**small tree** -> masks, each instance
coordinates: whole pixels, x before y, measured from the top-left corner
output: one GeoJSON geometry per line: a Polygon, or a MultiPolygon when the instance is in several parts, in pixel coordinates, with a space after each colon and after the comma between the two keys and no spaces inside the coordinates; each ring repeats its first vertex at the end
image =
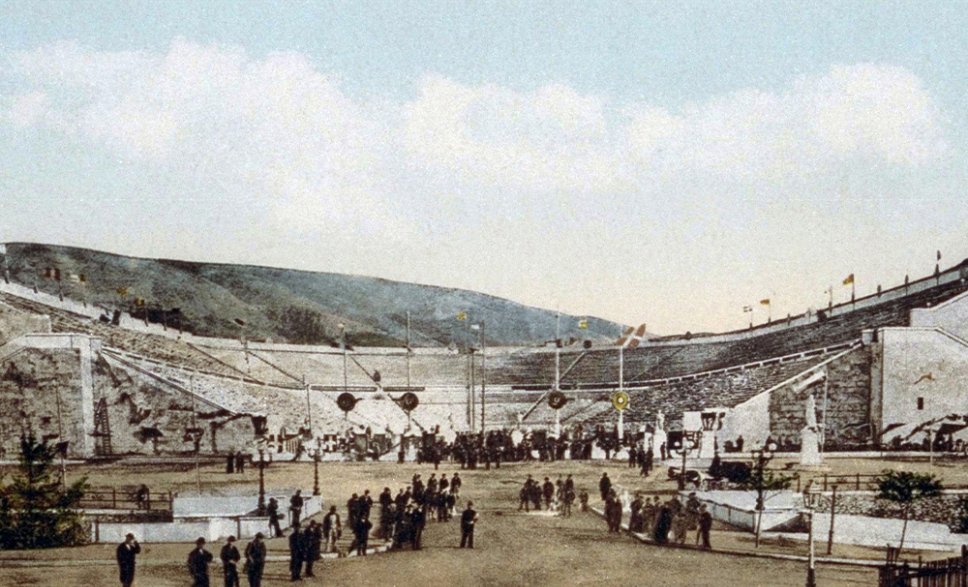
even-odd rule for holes
{"type": "Polygon", "coordinates": [[[941,482],[931,474],[923,474],[901,471],[885,471],[878,479],[878,498],[894,503],[900,509],[903,516],[902,532],[898,548],[899,552],[903,550],[907,524],[914,506],[920,500],[940,495],[942,488],[941,482]]]}
{"type": "Polygon", "coordinates": [[[777,472],[768,468],[769,463],[772,459],[773,453],[771,447],[760,450],[754,451],[756,457],[750,467],[749,477],[739,485],[745,489],[755,491],[757,497],[755,506],[757,513],[755,524],[755,546],[758,547],[760,543],[762,518],[765,503],[769,498],[790,487],[792,477],[777,472]]]}
{"type": "Polygon", "coordinates": [[[44,442],[37,442],[33,435],[22,435],[19,465],[9,484],[0,485],[0,547],[7,549],[27,549],[82,544],[87,538],[78,506],[86,488],[86,479],[81,479],[65,488],[54,475],[54,461],[57,455],[57,447],[44,442]]]}

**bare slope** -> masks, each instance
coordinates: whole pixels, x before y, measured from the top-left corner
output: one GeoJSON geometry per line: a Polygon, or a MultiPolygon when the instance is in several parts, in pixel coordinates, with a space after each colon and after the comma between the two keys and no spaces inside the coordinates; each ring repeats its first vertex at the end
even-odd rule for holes
{"type": "MultiPolygon", "coordinates": [[[[13,281],[87,302],[139,312],[148,312],[150,320],[177,325],[201,335],[236,337],[242,328],[246,337],[253,339],[270,338],[302,343],[333,342],[339,338],[338,324],[345,324],[351,345],[401,345],[406,338],[406,312],[411,312],[411,340],[415,346],[463,345],[477,339],[477,333],[467,330],[471,322],[485,321],[488,344],[530,344],[554,338],[556,313],[473,291],[393,281],[370,277],[265,267],[136,258],[87,249],[32,243],[9,243],[0,259],[13,281]],[[47,276],[47,268],[59,269],[60,281],[47,276]],[[467,312],[468,321],[456,321],[457,312],[467,312]],[[146,300],[143,307],[135,305],[138,298],[146,300]],[[84,284],[71,276],[84,276],[84,284]],[[119,288],[126,288],[126,295],[119,295],[119,288]]],[[[560,328],[563,338],[615,339],[622,327],[612,322],[590,317],[587,330],[578,330],[578,317],[562,315],[560,328]]]]}

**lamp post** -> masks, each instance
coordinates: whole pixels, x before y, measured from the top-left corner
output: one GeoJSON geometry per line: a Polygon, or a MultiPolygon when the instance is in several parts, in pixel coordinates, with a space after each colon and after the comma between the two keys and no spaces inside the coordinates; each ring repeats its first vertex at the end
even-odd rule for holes
{"type": "Polygon", "coordinates": [[[345,325],[341,323],[337,325],[340,330],[340,335],[343,364],[343,374],[344,392],[348,390],[348,381],[347,358],[347,351],[345,331],[345,325]]]}
{"type": "Polygon", "coordinates": [[[813,529],[813,508],[811,507],[805,511],[807,518],[808,527],[809,545],[808,566],[807,570],[806,587],[816,587],[815,570],[815,547],[813,529]]]}
{"type": "Polygon", "coordinates": [[[313,459],[314,465],[314,475],[313,496],[320,496],[319,481],[319,467],[321,447],[319,439],[317,438],[315,448],[309,451],[310,455],[313,459]]]}
{"type": "Polygon", "coordinates": [[[257,508],[257,515],[262,516],[266,516],[265,490],[264,481],[264,471],[266,464],[264,457],[265,452],[263,448],[258,448],[259,460],[257,464],[259,470],[259,492],[257,508]]]}
{"type": "Polygon", "coordinates": [[[699,445],[696,439],[688,439],[683,431],[683,433],[681,440],[675,442],[671,448],[670,453],[675,452],[677,449],[681,455],[682,463],[678,480],[678,489],[681,490],[685,489],[687,458],[689,451],[694,449],[699,445]]]}
{"type": "Polygon", "coordinates": [[[755,546],[758,547],[760,543],[760,534],[763,510],[765,501],[764,496],[767,486],[765,475],[765,471],[767,466],[774,456],[777,446],[774,442],[768,442],[761,448],[752,450],[755,461],[752,473],[753,477],[753,487],[757,494],[756,505],[757,517],[755,531],[755,546]]]}

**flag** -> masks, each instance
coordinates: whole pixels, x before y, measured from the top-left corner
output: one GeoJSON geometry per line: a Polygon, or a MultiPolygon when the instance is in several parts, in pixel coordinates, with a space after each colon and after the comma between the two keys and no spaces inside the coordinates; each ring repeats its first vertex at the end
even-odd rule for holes
{"type": "MultiPolygon", "coordinates": [[[[238,318],[235,318],[234,321],[238,326],[245,326],[246,324],[247,323],[243,320],[238,318]]],[[[176,309],[172,311],[177,311],[177,309],[176,309]]]]}
{"type": "Polygon", "coordinates": [[[936,257],[937,260],[940,261],[942,257],[940,250],[937,250],[936,257]]]}
{"type": "Polygon", "coordinates": [[[764,299],[763,299],[758,302],[762,305],[770,305],[771,303],[770,299],[768,298],[764,299]]]}
{"type": "Polygon", "coordinates": [[[140,297],[136,297],[134,301],[135,305],[139,307],[143,307],[146,303],[145,299],[140,297]]]}
{"type": "Polygon", "coordinates": [[[456,318],[458,321],[466,321],[467,319],[467,313],[463,311],[461,311],[457,313],[456,318]]]}
{"type": "Polygon", "coordinates": [[[128,295],[128,288],[123,286],[117,288],[116,291],[119,295],[123,297],[127,295],[128,295]]]}
{"type": "Polygon", "coordinates": [[[843,281],[843,285],[850,285],[854,283],[855,279],[854,274],[852,273],[846,277],[843,281]]]}
{"type": "Polygon", "coordinates": [[[586,319],[580,319],[578,322],[578,328],[581,329],[588,329],[589,325],[588,324],[588,320],[586,319]]]}
{"type": "Polygon", "coordinates": [[[478,324],[473,324],[469,326],[471,330],[480,330],[480,325],[478,324]]]}
{"type": "Polygon", "coordinates": [[[74,283],[85,283],[86,279],[84,275],[80,274],[70,273],[68,277],[69,280],[74,283]]]}
{"type": "Polygon", "coordinates": [[[748,305],[744,305],[746,306],[743,306],[743,311],[744,313],[748,313],[753,311],[753,307],[748,305]]]}

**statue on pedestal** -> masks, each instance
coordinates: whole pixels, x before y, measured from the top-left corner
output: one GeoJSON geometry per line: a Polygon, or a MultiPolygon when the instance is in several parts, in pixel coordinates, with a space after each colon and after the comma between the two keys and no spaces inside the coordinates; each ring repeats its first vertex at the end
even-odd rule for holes
{"type": "Polygon", "coordinates": [[[805,425],[801,432],[801,444],[800,465],[820,465],[822,461],[821,455],[819,449],[819,429],[816,417],[816,404],[812,392],[807,398],[805,405],[805,425]]]}

